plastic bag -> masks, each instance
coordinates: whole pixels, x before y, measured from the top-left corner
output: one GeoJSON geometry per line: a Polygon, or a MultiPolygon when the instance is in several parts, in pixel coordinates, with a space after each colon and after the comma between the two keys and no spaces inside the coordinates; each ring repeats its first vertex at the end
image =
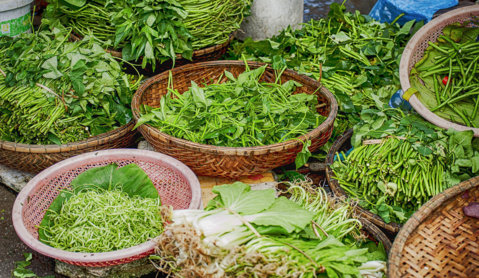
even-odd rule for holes
{"type": "Polygon", "coordinates": [[[458,0],[378,0],[369,14],[373,18],[382,22],[392,22],[402,13],[406,14],[397,21],[401,25],[411,20],[421,21],[422,20],[426,23],[431,20],[435,12],[442,9],[446,9],[458,5],[458,0]]]}

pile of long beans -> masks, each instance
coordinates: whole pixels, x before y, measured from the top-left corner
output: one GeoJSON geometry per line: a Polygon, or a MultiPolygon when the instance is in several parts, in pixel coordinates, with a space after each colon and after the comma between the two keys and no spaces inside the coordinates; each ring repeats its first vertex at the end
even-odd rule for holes
{"type": "Polygon", "coordinates": [[[421,101],[433,112],[444,118],[471,127],[479,128],[479,119],[478,115],[479,105],[479,70],[477,62],[479,58],[479,42],[475,39],[479,32],[475,29],[454,25],[444,28],[444,35],[439,36],[436,43],[430,42],[423,59],[417,63],[411,73],[411,79],[419,79],[426,85],[415,84],[419,89],[421,101]],[[429,97],[424,94],[430,94],[429,97]]]}
{"type": "Polygon", "coordinates": [[[223,43],[227,41],[231,33],[240,28],[240,25],[247,14],[252,1],[250,0],[231,0],[227,1],[221,0],[201,0],[197,1],[187,0],[179,0],[179,2],[188,13],[184,23],[187,28],[193,37],[192,44],[194,49],[200,49],[209,46],[223,43]]]}
{"type": "MultiPolygon", "coordinates": [[[[380,200],[388,205],[402,208],[406,215],[413,212],[432,197],[446,189],[446,183],[444,178],[446,166],[445,158],[431,154],[426,156],[418,153],[413,147],[413,143],[406,140],[394,138],[388,138],[376,144],[365,144],[356,148],[346,157],[343,153],[344,160],[337,159],[331,167],[340,185],[351,198],[361,200],[360,204],[368,209],[375,208],[380,200]]],[[[396,221],[403,222],[408,218],[403,218],[396,221]]]]}
{"type": "Polygon", "coordinates": [[[44,230],[47,238],[44,242],[56,248],[74,252],[105,252],[119,250],[140,244],[161,234],[163,230],[162,219],[160,212],[160,203],[159,199],[132,197],[120,190],[89,190],[78,193],[64,202],[60,212],[51,214],[52,225],[44,230]]]}
{"type": "Polygon", "coordinates": [[[113,6],[106,10],[105,6],[108,1],[102,0],[89,0],[86,5],[79,9],[73,10],[59,4],[58,2],[50,3],[49,10],[56,10],[55,17],[66,25],[72,28],[74,33],[82,37],[92,34],[99,43],[104,44],[113,43],[115,36],[115,27],[110,24],[110,13],[112,12],[113,6]]]}
{"type": "MultiPolygon", "coordinates": [[[[179,0],[178,2],[189,15],[182,21],[192,36],[192,45],[195,50],[204,48],[210,46],[224,43],[228,40],[231,33],[239,29],[244,17],[248,15],[252,0],[202,0],[198,1],[186,0],[179,0]]],[[[83,37],[89,35],[93,35],[98,42],[106,46],[113,44],[115,37],[116,28],[112,25],[111,21],[115,14],[123,8],[111,1],[101,0],[93,0],[88,2],[85,6],[75,10],[65,6],[56,1],[48,7],[49,12],[46,16],[52,20],[58,18],[63,24],[73,28],[74,33],[83,37]]]]}

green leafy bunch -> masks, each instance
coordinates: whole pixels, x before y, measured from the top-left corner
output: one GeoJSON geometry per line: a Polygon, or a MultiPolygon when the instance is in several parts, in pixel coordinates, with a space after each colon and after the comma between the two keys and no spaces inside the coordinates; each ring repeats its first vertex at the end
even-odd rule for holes
{"type": "Polygon", "coordinates": [[[247,39],[243,42],[235,42],[229,54],[229,58],[236,59],[244,55],[249,59],[270,63],[276,68],[287,67],[318,80],[335,95],[340,107],[331,140],[322,149],[322,153],[315,156],[324,160],[325,155],[335,139],[347,129],[359,121],[360,110],[377,107],[381,108],[400,87],[399,78],[399,64],[402,52],[410,37],[423,24],[411,21],[402,26],[396,23],[381,23],[366,15],[362,15],[357,11],[353,13],[346,12],[344,5],[332,3],[327,17],[304,23],[301,29],[295,30],[289,27],[284,30],[278,35],[270,39],[259,41],[247,39]]]}
{"type": "Polygon", "coordinates": [[[144,69],[150,63],[155,70],[157,60],[160,64],[171,59],[174,65],[177,54],[181,54],[184,58],[191,60],[192,56],[191,36],[184,23],[187,13],[183,7],[175,0],[121,0],[117,1],[107,0],[81,1],[65,0],[51,0],[45,16],[48,22],[58,22],[66,26],[71,26],[76,35],[83,36],[91,35],[102,47],[112,47],[116,49],[121,49],[124,61],[140,61],[144,69]]]}
{"type": "Polygon", "coordinates": [[[389,108],[390,109],[367,109],[362,111],[360,115],[361,121],[355,125],[351,140],[351,144],[354,148],[348,156],[344,155],[344,161],[337,159],[332,166],[333,171],[342,188],[363,207],[378,215],[386,222],[404,223],[419,207],[431,198],[446,189],[472,177],[476,176],[479,172],[479,155],[478,140],[473,138],[473,131],[465,131],[445,130],[437,127],[426,121],[417,114],[389,108]],[[367,140],[380,140],[375,144],[363,144],[367,140]]]}
{"type": "MultiPolygon", "coordinates": [[[[174,0],[122,0],[120,5],[121,9],[118,13],[112,15],[111,21],[116,30],[114,47],[124,44],[122,51],[124,60],[137,60],[143,57],[142,64],[143,69],[148,62],[155,68],[157,58],[160,63],[171,59],[174,65],[177,53],[188,59],[192,58],[191,36],[185,26],[183,20],[187,17],[187,12],[183,9],[179,3],[174,0]]],[[[113,5],[119,5],[118,1],[111,1],[105,6],[107,8],[113,5]]]]}
{"type": "Polygon", "coordinates": [[[131,120],[131,112],[129,108],[134,87],[138,85],[137,78],[123,73],[120,63],[89,37],[77,42],[68,42],[71,30],[58,25],[50,30],[45,29],[35,34],[24,34],[17,38],[0,38],[0,66],[5,75],[0,76],[0,104],[3,112],[0,116],[0,137],[4,140],[35,144],[52,143],[57,144],[77,141],[106,132],[127,123],[131,120]]]}
{"type": "Polygon", "coordinates": [[[192,81],[191,87],[185,92],[181,93],[170,87],[168,92],[160,101],[160,107],[154,108],[146,106],[136,126],[143,124],[149,124],[170,135],[198,143],[220,146],[237,147],[247,147],[273,144],[293,139],[305,134],[317,127],[326,119],[317,112],[318,99],[315,94],[295,93],[300,84],[292,80],[280,84],[281,74],[278,75],[274,83],[260,80],[265,72],[266,66],[251,70],[247,67],[244,72],[236,76],[227,71],[215,83],[201,86],[192,81]],[[220,84],[219,80],[225,81],[220,84]]]}

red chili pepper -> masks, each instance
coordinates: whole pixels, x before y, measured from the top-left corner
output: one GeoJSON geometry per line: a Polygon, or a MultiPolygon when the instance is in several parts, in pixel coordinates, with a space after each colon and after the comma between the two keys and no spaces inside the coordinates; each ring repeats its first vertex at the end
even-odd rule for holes
{"type": "Polygon", "coordinates": [[[448,76],[445,76],[442,81],[443,84],[446,85],[447,85],[448,80],[448,76]]]}

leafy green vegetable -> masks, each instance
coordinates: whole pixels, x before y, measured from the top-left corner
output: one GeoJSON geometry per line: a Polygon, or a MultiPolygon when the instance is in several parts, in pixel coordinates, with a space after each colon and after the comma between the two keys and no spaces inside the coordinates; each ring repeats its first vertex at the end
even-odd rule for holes
{"type": "MultiPolygon", "coordinates": [[[[213,84],[205,84],[201,87],[193,81],[188,91],[182,93],[170,88],[167,93],[160,101],[160,107],[156,108],[145,106],[136,125],[148,124],[167,134],[194,142],[218,146],[241,147],[258,146],[278,143],[293,139],[305,134],[317,127],[324,121],[325,117],[317,112],[318,99],[315,94],[295,93],[296,89],[300,84],[292,80],[280,84],[280,75],[276,77],[277,83],[268,83],[259,80],[264,73],[266,65],[253,70],[248,68],[236,77],[228,71],[223,72],[228,81],[220,83],[217,81],[213,84]]],[[[303,163],[307,158],[304,154],[310,143],[308,140],[303,148],[302,157],[303,163]]]]}
{"type": "Polygon", "coordinates": [[[361,241],[357,246],[354,242],[360,224],[358,220],[351,218],[352,209],[347,203],[329,198],[323,189],[313,189],[312,184],[301,182],[306,188],[293,184],[288,191],[290,199],[283,197],[275,198],[272,190],[251,191],[250,187],[238,182],[233,184],[214,187],[214,192],[218,194],[207,206],[207,211],[193,210],[173,211],[173,223],[166,227],[167,231],[160,236],[156,255],[149,258],[159,262],[156,266],[161,270],[181,276],[186,276],[193,271],[197,275],[217,275],[223,277],[250,277],[252,272],[257,277],[297,277],[299,272],[304,277],[316,277],[326,275],[332,277],[360,277],[364,274],[379,275],[385,271],[385,261],[386,255],[383,247],[361,241]],[[189,257],[188,261],[180,259],[185,254],[189,257]]]}
{"type": "MultiPolygon", "coordinates": [[[[15,262],[15,268],[12,273],[12,277],[17,278],[27,278],[31,277],[40,278],[39,276],[35,274],[32,270],[26,268],[31,265],[32,255],[31,253],[24,253],[24,257],[26,259],[23,261],[19,261],[15,262]]],[[[43,278],[54,278],[54,276],[53,275],[49,275],[47,276],[43,276],[43,278]]]]}
{"type": "MultiPolygon", "coordinates": [[[[409,22],[402,27],[398,24],[381,23],[366,15],[362,15],[357,11],[353,13],[345,12],[345,6],[334,3],[330,6],[328,17],[310,21],[297,30],[287,28],[273,38],[261,41],[246,39],[243,43],[239,42],[234,43],[228,57],[236,60],[244,54],[247,59],[271,63],[275,69],[279,69],[286,65],[289,68],[318,80],[334,94],[339,103],[340,107],[335,126],[330,142],[332,142],[346,130],[359,121],[359,115],[362,110],[376,107],[381,109],[387,103],[392,95],[400,88],[399,77],[399,63],[402,52],[413,32],[419,28],[422,23],[409,22]]],[[[324,145],[321,154],[314,156],[320,159],[324,159],[331,143],[324,145]]]]}
{"type": "Polygon", "coordinates": [[[344,161],[338,160],[331,166],[339,183],[349,196],[357,200],[361,206],[380,216],[387,223],[405,223],[410,216],[423,204],[431,198],[446,189],[478,174],[479,150],[473,147],[473,131],[466,131],[460,132],[453,130],[446,131],[431,124],[413,112],[405,113],[400,110],[392,109],[379,110],[375,109],[368,109],[361,112],[361,121],[355,126],[351,141],[354,150],[348,155],[344,161]],[[370,139],[382,139],[376,144],[363,145],[364,141],[370,139]]]}
{"type": "Polygon", "coordinates": [[[54,28],[33,34],[23,34],[17,38],[1,37],[0,42],[0,67],[6,76],[0,75],[0,106],[2,110],[0,117],[0,140],[31,144],[59,144],[79,141],[109,131],[126,124],[131,120],[130,102],[134,90],[141,78],[124,74],[119,63],[99,46],[87,38],[78,42],[68,42],[71,30],[62,28],[54,28]]]}

